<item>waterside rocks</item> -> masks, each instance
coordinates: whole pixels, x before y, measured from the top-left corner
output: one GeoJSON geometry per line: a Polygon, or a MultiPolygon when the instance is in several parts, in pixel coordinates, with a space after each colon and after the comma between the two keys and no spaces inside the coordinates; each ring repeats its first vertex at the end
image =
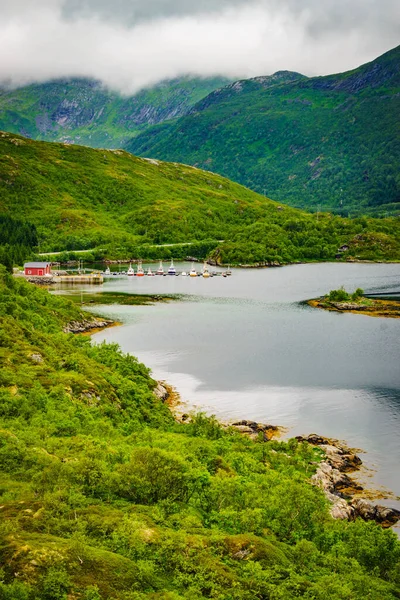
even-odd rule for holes
{"type": "Polygon", "coordinates": [[[317,472],[312,476],[312,483],[323,489],[327,498],[332,503],[331,512],[332,518],[352,520],[359,516],[367,521],[374,520],[385,528],[393,525],[400,520],[400,511],[396,509],[373,504],[362,498],[353,496],[362,492],[363,487],[345,473],[357,471],[362,463],[361,459],[348,448],[336,440],[331,440],[311,433],[308,437],[299,436],[295,438],[301,442],[306,442],[321,448],[325,452],[326,458],[319,465],[317,472]]]}
{"type": "Polygon", "coordinates": [[[252,421],[246,420],[242,420],[230,425],[240,433],[247,435],[251,438],[255,440],[261,437],[264,441],[268,441],[274,437],[279,430],[277,426],[266,424],[259,423],[252,421]]]}
{"type": "Polygon", "coordinates": [[[158,381],[156,386],[153,391],[153,392],[157,399],[163,402],[164,402],[169,398],[170,394],[166,387],[159,381],[158,381]]]}
{"type": "Polygon", "coordinates": [[[114,324],[114,322],[110,320],[104,319],[85,319],[81,321],[72,321],[65,326],[64,325],[63,331],[66,333],[84,333],[96,329],[102,329],[110,326],[114,324]]]}

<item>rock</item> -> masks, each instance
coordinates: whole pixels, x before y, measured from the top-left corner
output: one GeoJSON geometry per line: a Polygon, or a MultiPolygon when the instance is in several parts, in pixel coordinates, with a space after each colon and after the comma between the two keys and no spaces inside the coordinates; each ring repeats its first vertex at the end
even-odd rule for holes
{"type": "Polygon", "coordinates": [[[296,439],[300,442],[307,442],[313,445],[318,445],[329,444],[330,442],[328,439],[323,437],[316,434],[311,434],[305,437],[303,436],[296,436],[295,440],[296,439]]]}
{"type": "Polygon", "coordinates": [[[160,400],[164,402],[168,399],[169,395],[169,394],[168,390],[164,387],[160,381],[158,381],[156,387],[153,391],[154,395],[160,400]]]}
{"type": "Polygon", "coordinates": [[[361,517],[365,520],[375,520],[376,514],[376,507],[366,500],[365,499],[357,498],[352,501],[352,505],[355,511],[356,515],[361,517]]]}
{"type": "Polygon", "coordinates": [[[396,509],[383,506],[377,505],[375,506],[376,512],[376,519],[374,519],[384,527],[389,527],[397,523],[400,519],[400,511],[396,509]]]}
{"type": "Polygon", "coordinates": [[[246,434],[253,434],[254,432],[254,430],[250,427],[246,425],[233,425],[233,426],[239,433],[246,434]]]}
{"type": "Polygon", "coordinates": [[[95,329],[101,329],[109,326],[113,324],[113,321],[109,320],[104,320],[94,319],[90,320],[86,319],[82,321],[73,321],[64,326],[63,331],[66,333],[83,333],[95,329]]]}
{"type": "Polygon", "coordinates": [[[333,504],[330,511],[333,518],[337,519],[346,520],[350,520],[348,521],[354,520],[355,516],[355,512],[353,507],[347,503],[344,499],[338,498],[334,496],[333,504]]]}
{"type": "Polygon", "coordinates": [[[255,421],[242,420],[232,424],[234,425],[232,426],[246,426],[251,428],[252,429],[257,429],[258,427],[258,423],[254,422],[255,421]]]}
{"type": "Polygon", "coordinates": [[[351,503],[355,511],[356,515],[367,521],[373,520],[380,524],[386,528],[396,524],[400,519],[400,511],[396,509],[379,505],[375,505],[361,498],[357,498],[351,503]]]}
{"type": "Polygon", "coordinates": [[[36,353],[35,353],[30,356],[30,357],[32,361],[38,363],[38,364],[43,363],[43,358],[40,354],[36,353]]]}

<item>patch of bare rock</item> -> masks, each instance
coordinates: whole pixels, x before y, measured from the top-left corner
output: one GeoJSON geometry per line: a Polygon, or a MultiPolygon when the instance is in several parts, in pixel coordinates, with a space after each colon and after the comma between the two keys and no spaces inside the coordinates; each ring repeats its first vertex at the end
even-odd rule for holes
{"type": "Polygon", "coordinates": [[[321,488],[332,505],[331,514],[334,518],[352,520],[360,517],[367,521],[373,520],[387,528],[397,523],[400,519],[400,511],[396,509],[374,504],[354,495],[362,492],[363,487],[348,476],[347,473],[357,471],[362,463],[361,459],[348,448],[340,442],[319,436],[314,433],[306,437],[297,435],[296,439],[301,442],[307,442],[323,450],[326,458],[320,463],[317,471],[312,478],[312,483],[321,488]]]}
{"type": "Polygon", "coordinates": [[[232,424],[231,426],[240,433],[247,435],[251,439],[256,440],[260,440],[260,438],[265,441],[269,441],[276,435],[279,433],[279,428],[274,425],[258,423],[253,421],[246,420],[242,420],[232,424]]]}
{"type": "Polygon", "coordinates": [[[63,327],[63,331],[66,333],[84,333],[93,330],[98,329],[102,329],[110,326],[114,324],[114,322],[110,320],[104,319],[85,319],[81,321],[72,321],[63,327]]]}

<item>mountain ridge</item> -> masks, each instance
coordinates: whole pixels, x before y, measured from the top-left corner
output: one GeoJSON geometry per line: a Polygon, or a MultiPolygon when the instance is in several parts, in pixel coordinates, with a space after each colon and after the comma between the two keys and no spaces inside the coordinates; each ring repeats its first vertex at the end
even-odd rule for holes
{"type": "Polygon", "coordinates": [[[267,86],[258,78],[232,83],[201,100],[184,116],[171,123],[151,127],[126,144],[125,148],[135,154],[190,164],[219,173],[275,200],[308,209],[317,210],[318,206],[346,214],[399,212],[400,203],[400,63],[400,46],[361,67],[341,74],[310,78],[295,74],[290,81],[276,82],[266,79],[267,86]]]}
{"type": "Polygon", "coordinates": [[[94,147],[117,147],[122,145],[125,139],[146,126],[181,116],[187,112],[193,104],[214,89],[229,82],[228,78],[193,78],[188,76],[161,82],[154,86],[141,90],[132,96],[124,96],[108,89],[99,81],[85,78],[62,78],[39,84],[33,84],[16,89],[0,88],[0,129],[46,141],[56,141],[85,144],[94,147]]]}

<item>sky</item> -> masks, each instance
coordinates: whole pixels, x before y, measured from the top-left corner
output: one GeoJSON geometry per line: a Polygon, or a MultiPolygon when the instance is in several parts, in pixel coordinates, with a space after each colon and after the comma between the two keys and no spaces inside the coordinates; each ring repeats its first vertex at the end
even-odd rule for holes
{"type": "Polygon", "coordinates": [[[160,81],[184,75],[207,76],[221,75],[237,79],[271,74],[279,70],[297,71],[309,76],[335,73],[351,69],[371,60],[400,43],[400,0],[66,0],[0,0],[0,81],[16,86],[62,77],[91,77],[124,94],[130,94],[160,81]]]}

